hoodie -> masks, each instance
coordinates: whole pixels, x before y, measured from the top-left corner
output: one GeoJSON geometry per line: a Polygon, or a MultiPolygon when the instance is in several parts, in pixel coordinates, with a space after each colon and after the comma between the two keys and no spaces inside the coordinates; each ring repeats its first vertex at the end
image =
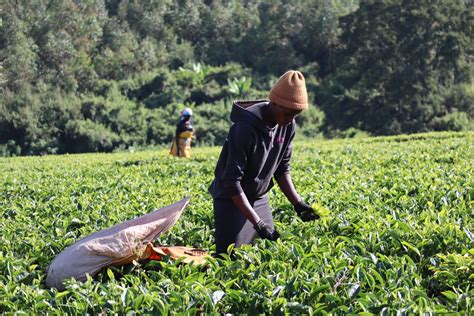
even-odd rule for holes
{"type": "Polygon", "coordinates": [[[292,151],[291,143],[295,134],[295,121],[287,126],[268,127],[262,118],[261,109],[269,103],[265,101],[250,101],[244,102],[240,101],[234,103],[230,117],[233,124],[226,139],[219,157],[216,168],[214,173],[215,177],[209,188],[210,193],[214,199],[225,199],[244,192],[249,200],[255,200],[269,191],[274,185],[272,178],[276,178],[290,171],[290,162],[292,151]]]}

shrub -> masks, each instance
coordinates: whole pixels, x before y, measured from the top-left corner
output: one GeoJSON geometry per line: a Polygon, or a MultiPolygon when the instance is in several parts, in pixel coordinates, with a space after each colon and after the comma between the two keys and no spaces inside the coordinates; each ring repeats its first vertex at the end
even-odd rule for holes
{"type": "Polygon", "coordinates": [[[108,128],[96,122],[89,120],[81,121],[83,120],[75,120],[67,123],[65,130],[65,138],[64,151],[74,153],[93,151],[97,151],[110,152],[120,141],[120,137],[108,128]]]}
{"type": "Polygon", "coordinates": [[[433,129],[437,131],[451,130],[454,131],[462,131],[472,129],[473,125],[473,122],[469,120],[468,114],[464,112],[460,112],[456,111],[456,112],[449,113],[441,117],[435,118],[433,121],[433,129]]]}

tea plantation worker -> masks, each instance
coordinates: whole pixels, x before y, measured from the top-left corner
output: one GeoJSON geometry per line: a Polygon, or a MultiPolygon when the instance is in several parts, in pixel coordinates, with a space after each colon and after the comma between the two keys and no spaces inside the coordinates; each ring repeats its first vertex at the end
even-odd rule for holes
{"type": "Polygon", "coordinates": [[[311,221],[319,218],[310,206],[304,202],[295,189],[290,173],[290,163],[292,152],[292,141],[295,135],[295,117],[308,107],[306,86],[303,74],[298,71],[289,71],[282,75],[269,92],[269,101],[235,101],[230,116],[233,123],[224,144],[215,169],[215,177],[208,190],[213,198],[215,228],[216,254],[226,253],[229,245],[234,243],[236,247],[253,242],[256,235],[274,241],[280,236],[275,228],[267,194],[274,184],[273,177],[300,218],[304,221],[311,221]]]}
{"type": "Polygon", "coordinates": [[[191,144],[194,132],[193,122],[191,118],[192,116],[192,109],[185,107],[182,112],[180,118],[176,127],[175,137],[173,141],[171,146],[170,153],[172,156],[185,157],[191,157],[191,144]]]}

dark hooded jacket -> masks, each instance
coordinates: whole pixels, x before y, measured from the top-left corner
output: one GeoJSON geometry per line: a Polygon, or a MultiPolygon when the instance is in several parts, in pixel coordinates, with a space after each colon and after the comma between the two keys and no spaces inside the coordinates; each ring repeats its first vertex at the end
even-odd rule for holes
{"type": "Polygon", "coordinates": [[[189,116],[188,118],[183,116],[184,117],[181,117],[176,127],[175,137],[178,139],[180,134],[185,131],[194,131],[192,119],[189,116]]]}
{"type": "Polygon", "coordinates": [[[215,171],[215,178],[208,189],[214,199],[225,199],[244,192],[249,200],[255,200],[269,191],[274,184],[272,178],[276,178],[290,171],[290,162],[292,151],[291,143],[295,134],[295,122],[287,126],[268,127],[263,120],[260,109],[269,102],[263,101],[251,101],[247,102],[234,102],[230,117],[233,123],[222,149],[215,171]],[[253,105],[252,110],[247,109],[253,105]]]}

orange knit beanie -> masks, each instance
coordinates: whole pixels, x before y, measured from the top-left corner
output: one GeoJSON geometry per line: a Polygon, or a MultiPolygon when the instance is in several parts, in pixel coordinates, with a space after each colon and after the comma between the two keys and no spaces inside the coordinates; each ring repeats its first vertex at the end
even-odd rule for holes
{"type": "Polygon", "coordinates": [[[308,108],[308,100],[305,79],[302,73],[298,71],[290,70],[283,74],[271,89],[269,95],[270,101],[276,104],[286,108],[297,110],[304,110],[308,108]]]}

